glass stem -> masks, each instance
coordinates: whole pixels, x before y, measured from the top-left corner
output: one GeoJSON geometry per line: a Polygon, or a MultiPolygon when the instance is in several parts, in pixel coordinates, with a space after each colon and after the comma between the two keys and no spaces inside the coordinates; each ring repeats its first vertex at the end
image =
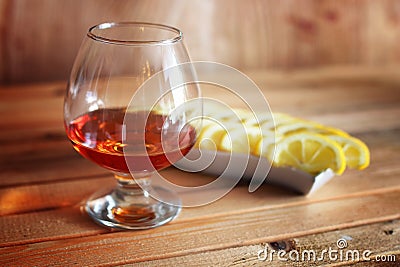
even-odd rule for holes
{"type": "MultiPolygon", "coordinates": [[[[114,192],[119,199],[129,200],[126,198],[132,198],[143,197],[148,198],[150,197],[149,192],[151,189],[151,180],[146,176],[138,179],[134,179],[130,174],[122,173],[114,173],[114,175],[117,180],[117,186],[114,192]]],[[[136,202],[130,202],[132,203],[139,204],[136,202]]]]}

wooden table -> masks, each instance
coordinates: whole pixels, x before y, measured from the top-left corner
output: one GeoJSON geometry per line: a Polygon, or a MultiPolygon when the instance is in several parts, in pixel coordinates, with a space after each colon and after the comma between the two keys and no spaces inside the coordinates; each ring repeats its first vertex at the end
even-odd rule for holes
{"type": "MultiPolygon", "coordinates": [[[[113,179],[107,171],[84,159],[73,150],[64,133],[62,114],[62,104],[65,88],[65,82],[11,86],[1,86],[0,91],[0,215],[0,266],[27,265],[41,266],[46,265],[76,266],[137,264],[144,266],[227,266],[264,265],[285,266],[290,263],[306,266],[328,263],[336,266],[352,263],[357,266],[393,260],[400,264],[400,68],[392,67],[376,69],[337,67],[310,71],[285,72],[245,71],[265,93],[273,111],[285,112],[344,129],[367,143],[371,151],[371,166],[363,171],[347,170],[342,176],[336,177],[313,195],[306,197],[278,187],[264,185],[254,193],[248,193],[246,184],[240,185],[223,198],[209,205],[196,208],[185,208],[177,219],[166,225],[155,229],[139,231],[119,231],[106,229],[94,223],[80,208],[83,199],[100,188],[113,185],[113,179]],[[324,254],[323,259],[291,261],[287,254],[279,259],[277,254],[262,261],[264,249],[269,253],[272,249],[266,244],[286,241],[300,254],[308,250],[314,250],[319,258],[324,250],[338,250],[337,242],[340,238],[346,240],[348,245],[343,251],[359,251],[361,260],[357,263],[349,256],[349,261],[324,254]],[[372,261],[367,263],[361,256],[367,250],[367,255],[372,261]]],[[[179,179],[195,181],[208,178],[203,175],[193,175],[170,169],[179,179]]],[[[396,262],[389,262],[386,266],[395,266],[396,262]]]]}

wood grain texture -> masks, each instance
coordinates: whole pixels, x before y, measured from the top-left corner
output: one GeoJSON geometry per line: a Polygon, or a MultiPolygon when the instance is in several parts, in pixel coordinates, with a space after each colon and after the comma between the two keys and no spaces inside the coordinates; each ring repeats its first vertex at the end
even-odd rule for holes
{"type": "MultiPolygon", "coordinates": [[[[338,261],[330,260],[328,255],[321,256],[324,249],[328,250],[331,248],[339,251],[336,245],[337,240],[341,238],[348,238],[348,247],[342,251],[345,253],[351,250],[358,250],[360,254],[360,259],[359,263],[353,266],[394,266],[399,261],[400,253],[399,247],[400,233],[400,220],[392,221],[361,226],[305,236],[292,239],[295,243],[295,249],[300,256],[298,261],[291,261],[288,255],[289,251],[280,261],[276,253],[264,260],[260,260],[258,257],[259,250],[264,251],[267,245],[267,253],[270,253],[272,248],[265,243],[238,247],[234,248],[199,253],[195,253],[188,255],[139,263],[137,266],[171,266],[183,264],[189,266],[264,266],[268,265],[275,266],[286,266],[290,265],[299,266],[348,266],[352,263],[358,262],[349,254],[347,258],[343,256],[341,261],[339,252],[337,253],[338,261]],[[389,255],[394,256],[396,261],[376,262],[376,256],[389,255]],[[316,252],[317,259],[312,258],[308,260],[306,253],[303,261],[301,257],[305,250],[312,250],[316,252]],[[367,250],[371,251],[370,261],[363,260],[361,254],[367,250]],[[379,243],[375,237],[379,237],[379,243]]],[[[297,254],[293,254],[294,258],[297,254]]]]}
{"type": "Polygon", "coordinates": [[[0,249],[0,264],[9,264],[11,259],[19,259],[18,264],[25,265],[34,264],[38,266],[51,262],[60,266],[70,264],[73,257],[75,264],[84,265],[113,264],[122,264],[161,259],[208,251],[251,245],[329,231],[389,220],[400,219],[400,208],[398,204],[399,188],[390,192],[383,194],[371,194],[367,196],[297,206],[253,212],[245,212],[221,217],[217,215],[205,220],[200,218],[186,222],[175,222],[156,229],[133,232],[128,231],[102,235],[42,242],[33,244],[4,248],[0,249]]]}
{"type": "MultiPolygon", "coordinates": [[[[373,255],[395,255],[400,260],[398,239],[400,212],[399,208],[400,186],[399,180],[400,140],[399,108],[400,98],[400,77],[397,66],[378,68],[330,67],[316,70],[288,71],[245,71],[258,85],[269,101],[273,111],[285,112],[345,129],[366,142],[371,151],[371,165],[364,171],[348,170],[341,176],[336,177],[313,195],[303,196],[279,187],[264,185],[254,193],[248,193],[247,183],[243,182],[222,199],[207,206],[184,209],[177,219],[163,227],[142,231],[117,231],[97,226],[82,210],[82,201],[99,189],[111,186],[114,182],[109,173],[79,156],[65,137],[62,115],[62,101],[65,83],[6,86],[0,86],[0,208],[0,266],[44,266],[53,265],[70,266],[74,265],[87,266],[131,264],[141,266],[246,266],[250,265],[265,266],[268,262],[259,262],[256,254],[267,242],[294,239],[298,250],[310,249],[321,250],[332,245],[342,236],[349,236],[349,248],[373,250],[373,255]]],[[[207,183],[215,178],[201,174],[189,175],[172,168],[164,171],[176,181],[189,186],[207,183]]],[[[366,262],[324,262],[330,266],[366,266],[366,262]]],[[[238,104],[218,91],[212,91],[211,95],[225,99],[233,105],[238,104]]],[[[300,266],[314,266],[308,262],[295,262],[300,266]]],[[[274,260],[272,265],[281,266],[286,264],[274,260]]]]}
{"type": "MultiPolygon", "coordinates": [[[[395,85],[400,82],[397,67],[391,67],[376,69],[366,68],[356,69],[348,68],[329,68],[316,71],[286,72],[247,72],[260,88],[266,97],[273,112],[286,112],[290,114],[310,119],[329,125],[338,127],[357,135],[363,132],[371,132],[371,139],[376,134],[385,130],[400,128],[400,122],[398,118],[400,114],[400,87],[395,85]]],[[[0,152],[0,159],[3,163],[0,168],[5,176],[10,175],[15,178],[0,180],[0,185],[13,185],[54,180],[63,180],[68,178],[91,177],[98,175],[104,175],[106,171],[82,159],[71,147],[64,133],[62,113],[62,104],[65,87],[65,83],[50,83],[52,84],[29,86],[18,86],[10,90],[11,87],[4,86],[0,87],[0,115],[2,119],[0,123],[0,144],[2,148],[0,152]],[[85,169],[84,175],[74,171],[73,165],[80,169],[85,169]],[[64,166],[64,172],[58,171],[64,166]]],[[[226,102],[230,100],[225,91],[217,91],[211,88],[212,97],[226,102]]],[[[386,147],[390,150],[393,137],[386,147]]],[[[229,103],[236,105],[233,101],[229,103]]]]}
{"type": "MultiPolygon", "coordinates": [[[[1,168],[3,177],[11,176],[20,179],[18,183],[6,179],[2,180],[2,188],[0,188],[0,204],[2,208],[1,215],[60,207],[77,203],[86,196],[102,187],[112,185],[112,175],[101,168],[94,168],[93,164],[78,156],[74,161],[69,162],[64,159],[61,163],[56,164],[59,159],[46,160],[51,164],[39,164],[43,159],[39,158],[34,164],[26,166],[26,171],[21,170],[12,171],[15,165],[1,168]],[[77,169],[85,169],[84,173],[76,172],[77,169]],[[32,165],[41,166],[41,168],[32,168],[32,165]],[[85,188],[76,192],[75,188],[85,188]],[[61,171],[51,170],[52,167],[61,171]],[[93,173],[92,169],[100,171],[93,173]],[[49,170],[44,173],[44,169],[49,170]]],[[[369,145],[372,154],[370,167],[363,172],[348,169],[343,176],[336,177],[330,182],[329,187],[324,188],[314,194],[311,199],[322,199],[359,192],[388,188],[398,184],[398,175],[400,175],[400,167],[395,164],[399,161],[400,145],[398,138],[400,131],[396,131],[391,134],[385,132],[380,134],[386,143],[376,141],[377,133],[365,134],[359,137],[369,145]],[[345,182],[346,187],[342,188],[345,182]],[[359,184],[361,179],[363,183],[359,184]]],[[[176,183],[191,187],[195,184],[208,183],[213,179],[202,175],[192,175],[189,184],[186,173],[171,168],[163,172],[164,177],[172,177],[176,183]]],[[[272,205],[283,202],[299,201],[294,194],[274,193],[275,187],[266,187],[258,194],[272,195],[267,198],[261,198],[263,205],[272,205]]],[[[243,182],[242,193],[231,197],[235,198],[245,198],[247,183],[243,182]]],[[[253,198],[240,204],[245,208],[250,208],[254,200],[253,198]]],[[[219,207],[224,209],[224,204],[220,203],[219,207]]],[[[226,209],[230,204],[228,200],[226,209]]]]}
{"type": "Polygon", "coordinates": [[[284,0],[280,1],[268,0],[242,0],[196,1],[126,0],[113,1],[103,0],[70,1],[54,0],[0,0],[0,25],[1,29],[0,48],[0,82],[5,83],[43,81],[59,79],[67,79],[74,59],[85,33],[90,26],[106,21],[145,21],[163,23],[178,27],[184,32],[187,45],[194,60],[207,60],[220,62],[242,69],[256,68],[287,69],[310,68],[331,65],[351,64],[380,66],[400,62],[400,49],[397,45],[400,41],[400,3],[395,0],[348,0],[345,4],[334,0],[284,0]]]}

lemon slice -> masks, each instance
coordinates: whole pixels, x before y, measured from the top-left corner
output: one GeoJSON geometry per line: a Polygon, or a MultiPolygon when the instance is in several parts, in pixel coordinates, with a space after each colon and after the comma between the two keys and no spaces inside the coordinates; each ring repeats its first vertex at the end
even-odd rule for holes
{"type": "Polygon", "coordinates": [[[330,135],[349,136],[347,133],[341,130],[314,122],[304,120],[296,119],[290,123],[286,124],[277,125],[276,130],[276,134],[279,135],[286,135],[298,132],[305,131],[323,134],[326,135],[330,135]]]}
{"type": "Polygon", "coordinates": [[[256,156],[265,157],[277,167],[288,166],[302,170],[311,174],[317,174],[329,168],[339,175],[343,173],[346,166],[360,170],[366,168],[370,162],[370,154],[367,146],[360,140],[351,136],[342,130],[315,122],[294,117],[283,113],[263,114],[258,116],[250,110],[244,109],[236,109],[227,110],[209,107],[207,113],[209,118],[203,121],[203,126],[195,146],[202,149],[228,151],[235,153],[249,153],[256,156]]]}
{"type": "Polygon", "coordinates": [[[358,139],[354,137],[348,136],[333,135],[329,135],[330,139],[335,141],[341,145],[345,155],[346,159],[346,164],[348,167],[360,170],[364,169],[369,166],[370,160],[370,153],[368,148],[365,143],[358,139]]]}
{"type": "Polygon", "coordinates": [[[269,113],[262,114],[262,116],[258,116],[258,117],[254,114],[250,113],[252,114],[250,114],[246,116],[246,120],[244,122],[245,125],[250,126],[261,126],[262,124],[269,123],[273,123],[273,115],[269,113]]]}
{"type": "Polygon", "coordinates": [[[253,127],[238,127],[229,131],[225,133],[221,140],[220,147],[222,150],[235,152],[240,153],[252,153],[258,142],[262,136],[260,127],[251,126],[253,127]]]}
{"type": "Polygon", "coordinates": [[[214,122],[208,121],[207,122],[205,126],[203,122],[203,127],[200,133],[194,146],[196,147],[200,147],[200,145],[202,149],[211,150],[215,150],[219,147],[216,146],[219,144],[220,140],[225,132],[225,129],[220,125],[214,122]]]}
{"type": "Polygon", "coordinates": [[[221,149],[220,144],[221,144],[221,140],[226,133],[237,127],[237,122],[219,122],[219,123],[209,120],[203,120],[207,123],[203,123],[203,126],[196,141],[195,146],[196,147],[207,150],[216,150],[221,149]]]}
{"type": "Polygon", "coordinates": [[[275,145],[275,143],[280,141],[279,140],[283,138],[275,136],[275,132],[274,131],[271,131],[267,132],[263,132],[263,136],[258,141],[253,150],[253,154],[257,156],[260,156],[265,157],[272,162],[273,160],[273,156],[275,145]]]}
{"type": "Polygon", "coordinates": [[[277,144],[273,162],[277,167],[288,166],[294,167],[309,173],[314,174],[318,173],[329,168],[333,170],[338,175],[342,174],[346,166],[345,155],[340,145],[336,142],[331,140],[327,137],[320,134],[303,132],[289,135],[282,139],[277,144]]]}
{"type": "Polygon", "coordinates": [[[281,126],[293,124],[299,120],[295,118],[287,115],[285,114],[278,113],[274,113],[273,116],[273,120],[262,121],[261,124],[261,128],[264,130],[274,130],[281,126]]]}
{"type": "Polygon", "coordinates": [[[233,110],[243,123],[248,120],[252,119],[256,116],[251,112],[251,110],[244,109],[240,109],[236,108],[237,109],[233,109],[233,110]]]}
{"type": "Polygon", "coordinates": [[[211,110],[207,111],[209,112],[205,112],[205,117],[209,116],[213,118],[214,120],[222,122],[228,122],[226,121],[232,122],[243,123],[247,120],[253,117],[254,117],[250,110],[235,108],[231,109],[223,109],[217,110],[219,109],[211,110]]]}

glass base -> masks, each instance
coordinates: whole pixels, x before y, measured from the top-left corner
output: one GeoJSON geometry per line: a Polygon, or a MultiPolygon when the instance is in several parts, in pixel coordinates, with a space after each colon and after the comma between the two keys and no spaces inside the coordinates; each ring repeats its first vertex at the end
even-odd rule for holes
{"type": "MultiPolygon", "coordinates": [[[[178,198],[172,192],[168,192],[160,188],[152,188],[148,185],[145,192],[136,182],[126,181],[119,181],[118,186],[111,192],[102,196],[94,196],[86,202],[85,210],[94,221],[105,226],[114,228],[138,230],[157,227],[169,222],[175,218],[179,213],[181,209],[180,202],[178,198]],[[160,192],[164,195],[168,194],[169,198],[175,200],[171,203],[176,203],[179,205],[172,205],[158,201],[150,196],[152,190],[160,192]]],[[[145,179],[143,182],[147,182],[145,179]]]]}

